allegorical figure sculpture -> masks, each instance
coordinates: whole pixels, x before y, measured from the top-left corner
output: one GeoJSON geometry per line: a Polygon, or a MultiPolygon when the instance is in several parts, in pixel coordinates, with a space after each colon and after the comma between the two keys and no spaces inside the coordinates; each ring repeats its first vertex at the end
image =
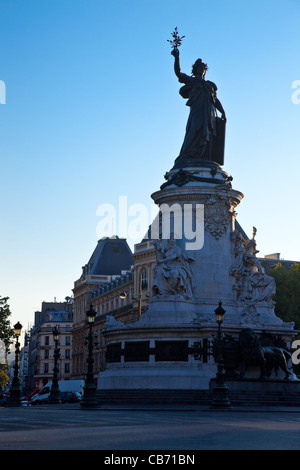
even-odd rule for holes
{"type": "Polygon", "coordinates": [[[276,290],[276,286],[274,278],[265,274],[259,261],[256,257],[257,254],[255,237],[256,229],[254,228],[252,239],[247,240],[244,242],[239,239],[235,240],[236,257],[237,263],[231,267],[230,274],[236,277],[237,283],[237,288],[239,295],[239,300],[243,301],[248,305],[254,305],[260,302],[266,302],[272,305],[276,290]],[[237,241],[240,241],[241,247],[238,249],[237,241]],[[242,248],[243,245],[244,251],[242,248]]]}
{"type": "Polygon", "coordinates": [[[191,161],[197,162],[202,159],[212,160],[223,165],[224,142],[220,149],[220,138],[217,145],[213,148],[214,138],[217,143],[218,137],[225,138],[225,125],[226,119],[225,112],[220,101],[217,97],[217,88],[216,84],[205,79],[205,77],[208,67],[201,59],[196,60],[192,68],[192,75],[190,76],[181,72],[178,47],[181,43],[181,38],[178,37],[176,29],[173,35],[174,40],[170,41],[173,47],[171,54],[175,57],[174,69],[180,83],[184,83],[184,86],[180,89],[180,93],[183,98],[188,99],[186,104],[190,107],[190,111],[184,141],[179,156],[177,160],[191,161]],[[217,111],[221,112],[221,118],[217,118],[217,111]]]}
{"type": "Polygon", "coordinates": [[[170,238],[162,241],[158,240],[153,241],[156,253],[156,257],[157,263],[154,270],[153,295],[172,295],[177,294],[186,299],[192,298],[193,278],[190,265],[193,260],[192,258],[187,257],[183,250],[178,246],[174,238],[170,238]]]}

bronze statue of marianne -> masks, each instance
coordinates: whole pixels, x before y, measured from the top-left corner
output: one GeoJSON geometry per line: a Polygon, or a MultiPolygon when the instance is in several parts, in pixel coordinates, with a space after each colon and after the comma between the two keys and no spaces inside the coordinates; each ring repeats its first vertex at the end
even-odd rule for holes
{"type": "Polygon", "coordinates": [[[190,76],[181,72],[179,58],[179,51],[178,47],[173,47],[171,54],[175,57],[174,69],[180,83],[184,84],[179,91],[182,97],[188,100],[186,104],[190,107],[190,111],[184,141],[179,155],[175,162],[175,167],[198,166],[208,161],[223,165],[224,161],[225,127],[226,119],[224,110],[221,103],[217,97],[217,86],[212,82],[205,79],[206,72],[208,67],[201,59],[196,60],[192,68],[192,75],[190,76]],[[217,111],[221,112],[221,117],[218,117],[217,111]]]}

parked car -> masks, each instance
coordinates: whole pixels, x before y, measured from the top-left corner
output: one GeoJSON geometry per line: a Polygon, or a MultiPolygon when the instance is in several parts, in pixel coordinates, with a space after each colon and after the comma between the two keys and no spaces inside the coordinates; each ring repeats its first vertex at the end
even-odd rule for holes
{"type": "MultiPolygon", "coordinates": [[[[84,382],[83,380],[67,380],[58,382],[60,393],[68,393],[79,394],[80,396],[83,390],[84,382]]],[[[44,404],[49,403],[49,399],[51,390],[52,381],[48,382],[40,391],[31,398],[30,403],[31,405],[44,404]]],[[[73,399],[75,402],[74,396],[73,399]]]]}
{"type": "Polygon", "coordinates": [[[31,406],[30,402],[26,397],[22,397],[21,400],[21,406],[26,406],[24,407],[28,406],[31,406]]]}
{"type": "Polygon", "coordinates": [[[81,399],[82,398],[80,393],[76,392],[60,392],[60,399],[62,403],[70,403],[79,402],[81,399]]]}

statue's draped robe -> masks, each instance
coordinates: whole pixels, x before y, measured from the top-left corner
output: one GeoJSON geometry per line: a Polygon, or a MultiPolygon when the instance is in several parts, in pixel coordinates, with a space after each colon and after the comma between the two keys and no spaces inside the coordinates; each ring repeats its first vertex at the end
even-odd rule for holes
{"type": "Polygon", "coordinates": [[[246,292],[247,292],[245,300],[249,303],[253,304],[264,301],[271,302],[276,292],[276,286],[274,278],[263,273],[260,264],[257,260],[255,256],[251,253],[245,252],[243,256],[244,270],[246,274],[246,292]],[[258,269],[258,265],[260,266],[260,270],[258,269]]]}
{"type": "Polygon", "coordinates": [[[193,280],[190,264],[193,260],[184,253],[179,246],[169,244],[169,240],[165,240],[168,246],[163,250],[156,250],[156,255],[158,263],[155,267],[153,288],[156,294],[161,294],[168,295],[179,294],[186,298],[192,298],[193,280]]]}
{"type": "Polygon", "coordinates": [[[190,108],[190,112],[186,128],[186,133],[179,157],[185,157],[198,159],[202,157],[207,143],[210,139],[212,134],[215,135],[215,125],[216,109],[214,105],[216,97],[217,86],[212,82],[192,76],[181,73],[179,77],[179,82],[186,84],[181,88],[180,93],[184,98],[188,98],[187,104],[190,108]]]}

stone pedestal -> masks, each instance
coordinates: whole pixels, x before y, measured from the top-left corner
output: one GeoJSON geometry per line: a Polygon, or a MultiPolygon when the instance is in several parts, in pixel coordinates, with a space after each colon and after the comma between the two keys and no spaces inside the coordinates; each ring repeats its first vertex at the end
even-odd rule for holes
{"type": "MultiPolygon", "coordinates": [[[[229,398],[232,406],[240,405],[247,406],[299,406],[300,381],[290,381],[282,380],[278,379],[259,380],[257,379],[227,380],[227,384],[229,392],[229,398]]],[[[215,385],[215,379],[212,379],[210,383],[210,396],[212,396],[215,385]]]]}
{"type": "MultiPolygon", "coordinates": [[[[174,237],[177,250],[185,258],[181,266],[177,258],[179,276],[182,282],[174,287],[166,269],[165,275],[157,276],[158,281],[147,310],[138,321],[129,325],[123,325],[109,316],[104,333],[107,343],[107,369],[99,375],[98,389],[170,389],[209,389],[210,380],[217,374],[212,350],[213,338],[217,330],[214,311],[221,300],[226,312],[222,331],[238,338],[240,331],[246,327],[253,328],[258,334],[267,330],[270,334],[281,335],[288,345],[294,335],[293,325],[285,323],[275,316],[271,280],[259,271],[254,251],[250,249],[255,243],[254,237],[248,246],[235,224],[235,210],[243,197],[242,193],[232,188],[231,178],[219,165],[204,161],[202,166],[173,169],[166,175],[166,182],[151,196],[163,214],[168,212],[181,214],[182,218],[171,218],[171,237],[174,237]],[[184,215],[188,217],[196,237],[192,240],[190,230],[185,230],[184,215]]],[[[167,230],[162,221],[152,231],[160,236],[167,230]]],[[[174,261],[171,269],[177,269],[174,261]]],[[[161,269],[159,260],[157,270],[161,269]]]]}

